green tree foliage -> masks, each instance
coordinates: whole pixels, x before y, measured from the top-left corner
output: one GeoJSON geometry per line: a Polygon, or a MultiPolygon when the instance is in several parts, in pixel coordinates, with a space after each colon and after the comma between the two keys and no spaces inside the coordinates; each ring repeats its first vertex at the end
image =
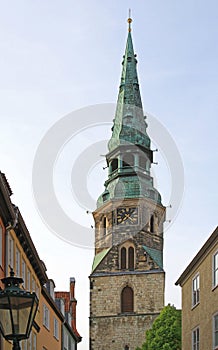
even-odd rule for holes
{"type": "Polygon", "coordinates": [[[181,310],[178,310],[174,307],[169,304],[165,307],[164,307],[159,316],[155,320],[150,330],[146,331],[146,340],[144,344],[143,342],[142,348],[138,348],[135,350],[181,350],[181,310]]]}

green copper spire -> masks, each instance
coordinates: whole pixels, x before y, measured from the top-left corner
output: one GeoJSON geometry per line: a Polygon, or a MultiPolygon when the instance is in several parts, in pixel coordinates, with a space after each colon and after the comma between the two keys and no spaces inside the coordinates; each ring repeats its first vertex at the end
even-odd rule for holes
{"type": "Polygon", "coordinates": [[[108,144],[109,151],[111,151],[120,145],[130,143],[143,146],[146,148],[150,148],[150,140],[146,132],[147,125],[144,119],[142,104],[137,73],[137,62],[133,47],[131,32],[131,18],[128,19],[129,27],[125,53],[122,64],[123,66],[116,110],[112,136],[108,144]]]}
{"type": "Polygon", "coordinates": [[[109,141],[108,146],[109,151],[106,158],[108,169],[108,178],[105,182],[105,190],[98,199],[97,206],[99,207],[110,200],[120,200],[134,198],[147,198],[157,203],[161,204],[161,197],[158,191],[154,188],[153,179],[150,172],[153,161],[153,152],[150,148],[150,139],[146,131],[147,127],[143,111],[137,72],[137,62],[133,47],[131,32],[131,17],[127,20],[129,24],[127,42],[122,64],[123,66],[114,122],[112,129],[112,135],[109,141]]]}

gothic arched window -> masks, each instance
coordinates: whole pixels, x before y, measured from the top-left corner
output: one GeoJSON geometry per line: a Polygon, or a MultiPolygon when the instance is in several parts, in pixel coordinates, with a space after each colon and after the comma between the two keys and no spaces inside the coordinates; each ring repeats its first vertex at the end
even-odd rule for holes
{"type": "Polygon", "coordinates": [[[125,269],[134,270],[135,264],[135,250],[133,246],[129,246],[128,244],[124,246],[120,249],[119,258],[119,263],[120,269],[124,270],[125,269]]]}
{"type": "Polygon", "coordinates": [[[133,247],[129,247],[128,252],[128,268],[132,270],[134,269],[134,249],[133,247]]]}
{"type": "Polygon", "coordinates": [[[121,249],[121,269],[126,269],[126,249],[127,248],[123,247],[121,249]]]}
{"type": "Polygon", "coordinates": [[[125,287],[124,287],[121,293],[121,313],[130,313],[134,311],[133,302],[133,289],[131,287],[127,286],[125,287]]]}

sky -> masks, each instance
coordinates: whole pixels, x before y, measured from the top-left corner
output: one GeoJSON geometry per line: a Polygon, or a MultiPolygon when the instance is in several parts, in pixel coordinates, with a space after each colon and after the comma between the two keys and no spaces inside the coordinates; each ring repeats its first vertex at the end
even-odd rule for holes
{"type": "MultiPolygon", "coordinates": [[[[102,123],[95,124],[95,114],[91,113],[89,125],[80,128],[79,109],[89,110],[90,105],[97,106],[107,103],[116,103],[121,72],[121,65],[127,34],[128,8],[132,10],[132,31],[134,47],[138,61],[138,71],[141,93],[145,112],[155,117],[174,141],[179,154],[165,154],[161,147],[155,155],[155,161],[159,165],[153,165],[153,174],[164,205],[169,206],[171,189],[176,193],[181,184],[180,179],[173,178],[167,157],[172,157],[174,169],[182,161],[184,172],[184,188],[182,199],[177,199],[178,211],[168,208],[164,248],[164,263],[166,274],[166,302],[181,308],[180,288],[174,285],[179,276],[217,226],[218,124],[217,120],[218,110],[218,1],[186,0],[181,2],[173,0],[137,1],[88,1],[82,0],[44,1],[22,0],[14,3],[1,1],[0,26],[0,118],[1,125],[0,150],[0,170],[6,174],[13,191],[12,200],[20,209],[40,257],[46,264],[48,276],[55,281],[56,290],[68,290],[70,276],[76,277],[77,327],[83,338],[79,350],[88,349],[89,277],[94,254],[93,249],[81,247],[74,243],[83,233],[83,229],[93,235],[91,214],[87,214],[95,209],[95,202],[104,188],[103,184],[107,174],[102,168],[105,164],[103,156],[106,152],[105,140],[110,138],[110,129],[113,116],[102,118],[102,123]],[[47,163],[35,169],[34,165],[43,140],[48,140],[50,131],[54,129],[57,140],[59,130],[69,114],[75,118],[75,128],[79,128],[79,132],[70,134],[59,145],[50,178],[57,202],[73,223],[80,224],[81,231],[74,225],[75,230],[67,232],[55,232],[49,226],[38,205],[33,183],[38,171],[37,185],[43,189],[46,201],[47,192],[42,179],[46,176],[47,163]],[[83,162],[88,151],[97,149],[97,157],[91,156],[87,170],[83,162]]],[[[55,217],[53,212],[54,204],[48,202],[48,212],[55,217]]],[[[54,150],[54,139],[47,150],[50,155],[54,150]]],[[[153,147],[159,146],[158,139],[154,139],[153,147]]]]}

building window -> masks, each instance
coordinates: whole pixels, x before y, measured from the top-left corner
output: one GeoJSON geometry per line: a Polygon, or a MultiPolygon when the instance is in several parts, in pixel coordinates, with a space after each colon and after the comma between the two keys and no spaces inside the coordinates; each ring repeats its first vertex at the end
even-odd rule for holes
{"type": "Polygon", "coordinates": [[[16,248],[15,261],[15,270],[16,276],[20,276],[20,252],[18,248],[16,248]]]}
{"type": "Polygon", "coordinates": [[[32,348],[33,350],[37,350],[37,337],[36,333],[32,333],[32,348]]]}
{"type": "Polygon", "coordinates": [[[64,335],[64,350],[67,350],[68,348],[68,343],[69,341],[67,332],[65,330],[64,335]]]}
{"type": "Polygon", "coordinates": [[[197,328],[193,330],[192,333],[192,350],[198,350],[200,349],[199,345],[200,347],[200,335],[199,328],[197,328]]]}
{"type": "Polygon", "coordinates": [[[134,155],[130,154],[125,154],[123,158],[122,164],[123,168],[128,167],[134,167],[134,155]]]}
{"type": "Polygon", "coordinates": [[[14,266],[14,243],[13,239],[9,234],[8,241],[8,265],[13,268],[14,266]]]}
{"type": "Polygon", "coordinates": [[[121,269],[126,269],[126,249],[127,248],[123,247],[121,249],[121,269]]]}
{"type": "Polygon", "coordinates": [[[150,232],[153,233],[154,233],[154,215],[151,215],[150,220],[150,232]]]}
{"type": "Polygon", "coordinates": [[[116,170],[117,170],[118,166],[118,159],[113,159],[111,163],[111,170],[112,172],[116,170]]]}
{"type": "Polygon", "coordinates": [[[25,289],[26,287],[26,264],[24,260],[22,258],[21,270],[22,268],[22,278],[24,282],[23,284],[25,289]]]}
{"type": "Polygon", "coordinates": [[[39,300],[39,287],[37,283],[36,286],[36,291],[35,292],[39,300]]]}
{"type": "Polygon", "coordinates": [[[54,316],[54,337],[58,340],[59,339],[59,335],[58,330],[59,330],[58,325],[58,321],[54,316]]]}
{"type": "Polygon", "coordinates": [[[104,215],[103,220],[103,235],[106,235],[107,231],[107,219],[104,215]]]}
{"type": "Polygon", "coordinates": [[[131,287],[127,286],[122,290],[121,295],[121,312],[124,313],[129,313],[133,312],[134,309],[133,304],[133,291],[131,287]]]}
{"type": "Polygon", "coordinates": [[[218,284],[218,252],[215,252],[217,253],[213,255],[213,287],[217,286],[218,284]]]}
{"type": "Polygon", "coordinates": [[[49,330],[50,325],[49,321],[50,315],[48,307],[44,304],[43,305],[43,325],[49,330]]]}
{"type": "Polygon", "coordinates": [[[27,340],[27,348],[28,350],[32,350],[32,333],[31,331],[29,338],[27,340]]]}
{"type": "Polygon", "coordinates": [[[23,340],[22,339],[21,345],[21,349],[23,350],[27,350],[27,339],[23,340]]]}
{"type": "Polygon", "coordinates": [[[218,349],[218,315],[217,313],[214,317],[213,322],[213,346],[214,350],[217,349],[218,349]]]}
{"type": "Polygon", "coordinates": [[[29,269],[27,269],[27,290],[31,290],[31,274],[29,269]]]}
{"type": "Polygon", "coordinates": [[[122,247],[120,251],[120,268],[122,269],[126,269],[133,270],[134,268],[135,263],[134,258],[134,247],[130,246],[131,247],[126,246],[128,247],[122,247]]]}
{"type": "Polygon", "coordinates": [[[194,306],[198,304],[199,303],[200,291],[200,276],[198,275],[194,277],[192,281],[192,306],[194,306]]]}
{"type": "Polygon", "coordinates": [[[140,157],[139,164],[140,167],[144,169],[146,169],[146,158],[144,157],[140,157]]]}
{"type": "Polygon", "coordinates": [[[32,292],[36,292],[36,282],[33,276],[32,277],[32,292]]]}
{"type": "Polygon", "coordinates": [[[134,268],[134,249],[133,247],[129,247],[128,252],[128,268],[131,270],[135,269],[134,268]]]}

